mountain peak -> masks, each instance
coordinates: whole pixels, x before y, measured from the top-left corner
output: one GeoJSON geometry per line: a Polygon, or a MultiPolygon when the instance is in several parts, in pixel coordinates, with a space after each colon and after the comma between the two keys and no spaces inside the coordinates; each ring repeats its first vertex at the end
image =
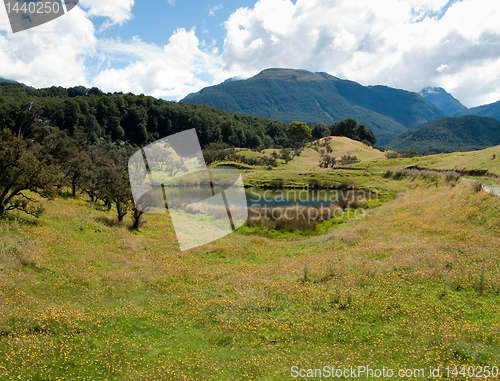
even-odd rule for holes
{"type": "Polygon", "coordinates": [[[442,110],[445,114],[450,115],[467,110],[467,107],[462,104],[442,87],[426,87],[419,92],[420,95],[425,98],[431,103],[442,110]]]}
{"type": "Polygon", "coordinates": [[[444,88],[440,87],[432,87],[430,86],[423,89],[419,92],[419,94],[425,97],[425,95],[430,94],[448,94],[444,88]]]}
{"type": "Polygon", "coordinates": [[[333,76],[326,73],[320,72],[314,73],[306,70],[298,69],[269,68],[262,71],[258,74],[248,80],[290,80],[310,82],[319,82],[331,80],[340,80],[333,76]]]}

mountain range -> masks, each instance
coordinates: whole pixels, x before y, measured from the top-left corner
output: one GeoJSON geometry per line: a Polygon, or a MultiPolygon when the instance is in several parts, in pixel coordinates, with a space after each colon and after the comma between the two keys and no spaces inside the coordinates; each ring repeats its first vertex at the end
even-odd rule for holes
{"type": "Polygon", "coordinates": [[[432,152],[439,153],[459,152],[477,150],[498,145],[500,145],[500,121],[494,119],[472,115],[466,115],[457,117],[449,117],[430,122],[416,128],[407,131],[396,138],[384,147],[401,152],[414,151],[420,154],[427,154],[432,152]]]}
{"type": "MultiPolygon", "coordinates": [[[[218,85],[205,88],[181,101],[185,104],[208,105],[219,109],[286,122],[298,121],[331,124],[344,119],[353,118],[373,131],[377,139],[377,145],[403,152],[412,150],[419,153],[464,151],[486,148],[500,143],[500,101],[490,104],[469,109],[441,87],[427,87],[418,93],[382,86],[364,86],[356,82],[340,79],[326,73],[313,73],[305,70],[283,69],[267,69],[249,79],[231,78],[218,85]]],[[[0,82],[20,84],[25,92],[33,88],[12,80],[0,78],[0,82]]],[[[46,93],[58,93],[55,88],[50,88],[32,94],[39,96],[46,93]]]]}
{"type": "Polygon", "coordinates": [[[493,118],[500,121],[500,101],[497,102],[490,104],[480,106],[468,109],[464,111],[458,112],[453,113],[452,116],[470,115],[474,115],[486,117],[493,118]]]}
{"type": "Polygon", "coordinates": [[[356,82],[340,79],[326,73],[313,73],[305,70],[283,69],[268,69],[247,80],[236,80],[205,88],[196,94],[187,97],[180,102],[199,104],[207,104],[213,107],[235,112],[268,118],[286,122],[301,121],[308,123],[321,123],[330,124],[351,117],[375,132],[378,145],[384,145],[405,131],[431,121],[446,117],[445,113],[423,97],[416,93],[384,86],[364,86],[356,82]]]}

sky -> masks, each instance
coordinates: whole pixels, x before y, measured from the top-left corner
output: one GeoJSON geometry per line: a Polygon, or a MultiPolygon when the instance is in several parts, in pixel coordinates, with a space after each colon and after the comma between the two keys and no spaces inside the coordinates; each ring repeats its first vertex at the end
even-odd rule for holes
{"type": "Polygon", "coordinates": [[[99,88],[106,92],[122,91],[150,95],[170,100],[179,100],[191,93],[233,77],[248,78],[267,68],[294,68],[326,73],[366,85],[384,85],[416,92],[427,86],[443,87],[468,107],[500,101],[500,1],[494,0],[220,0],[80,0],[79,5],[66,14],[48,23],[22,32],[12,33],[5,7],[0,7],[0,77],[11,79],[36,87],[62,86],[67,87],[80,85],[99,88]]]}

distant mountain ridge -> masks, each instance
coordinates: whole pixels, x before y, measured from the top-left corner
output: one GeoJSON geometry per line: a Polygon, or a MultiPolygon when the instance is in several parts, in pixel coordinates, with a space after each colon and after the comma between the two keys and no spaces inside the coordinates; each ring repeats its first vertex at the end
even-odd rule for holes
{"type": "Polygon", "coordinates": [[[202,89],[198,94],[185,98],[181,102],[207,105],[225,110],[289,122],[297,120],[309,123],[322,123],[329,124],[351,117],[374,132],[378,140],[377,144],[383,145],[407,130],[430,121],[446,117],[444,112],[416,93],[384,86],[365,86],[349,80],[343,80],[326,73],[313,73],[305,70],[285,69],[267,69],[249,79],[228,82],[202,89]]]}
{"type": "Polygon", "coordinates": [[[440,87],[425,87],[419,94],[440,109],[446,114],[453,117],[468,115],[472,115],[492,118],[500,121],[500,101],[471,108],[465,106],[444,89],[440,87]]]}
{"type": "Polygon", "coordinates": [[[500,121],[500,101],[490,104],[480,106],[468,109],[465,111],[453,113],[452,116],[471,115],[493,118],[500,121]]]}
{"type": "Polygon", "coordinates": [[[386,148],[395,150],[401,152],[414,151],[421,154],[426,154],[431,152],[440,153],[473,151],[493,146],[500,145],[500,121],[494,119],[472,115],[467,115],[458,117],[448,117],[427,123],[421,126],[407,131],[386,145],[386,148]]]}
{"type": "Polygon", "coordinates": [[[465,112],[469,109],[444,89],[440,87],[426,87],[418,93],[425,98],[430,102],[440,109],[447,115],[449,116],[455,113],[465,112]]]}
{"type": "Polygon", "coordinates": [[[33,89],[35,89],[34,87],[28,86],[23,83],[18,82],[18,81],[2,78],[0,78],[0,82],[9,83],[20,84],[21,86],[33,89]]]}

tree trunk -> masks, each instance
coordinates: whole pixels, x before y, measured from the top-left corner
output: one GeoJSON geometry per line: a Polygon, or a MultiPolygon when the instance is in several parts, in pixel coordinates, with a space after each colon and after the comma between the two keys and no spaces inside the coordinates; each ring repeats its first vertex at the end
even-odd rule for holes
{"type": "Polygon", "coordinates": [[[116,207],[118,216],[118,220],[119,222],[123,222],[124,217],[127,213],[127,210],[125,206],[123,206],[118,202],[116,202],[116,207]]]}
{"type": "Polygon", "coordinates": [[[139,209],[134,208],[133,221],[132,229],[137,230],[138,230],[141,225],[143,212],[138,210],[139,209]]]}

